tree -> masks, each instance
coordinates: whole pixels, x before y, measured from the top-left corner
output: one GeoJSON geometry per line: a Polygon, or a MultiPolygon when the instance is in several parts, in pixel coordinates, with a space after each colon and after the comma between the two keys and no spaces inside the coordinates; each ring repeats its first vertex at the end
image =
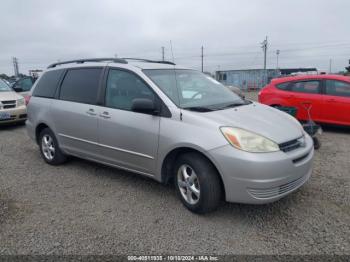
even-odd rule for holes
{"type": "Polygon", "coordinates": [[[0,74],[0,79],[3,79],[8,80],[10,77],[7,75],[3,73],[4,74],[0,74]]]}
{"type": "MultiPolygon", "coordinates": [[[[347,67],[345,67],[346,71],[344,75],[349,75],[350,77],[350,65],[347,67]]],[[[349,60],[349,62],[350,62],[350,61],[349,60]]]]}

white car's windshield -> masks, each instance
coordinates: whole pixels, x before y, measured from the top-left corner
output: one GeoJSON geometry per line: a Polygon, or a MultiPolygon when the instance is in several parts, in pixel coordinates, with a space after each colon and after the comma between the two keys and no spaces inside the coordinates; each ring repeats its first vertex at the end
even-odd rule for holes
{"type": "Polygon", "coordinates": [[[4,81],[0,79],[0,92],[5,92],[12,91],[12,90],[4,81]]]}
{"type": "Polygon", "coordinates": [[[235,106],[247,104],[247,101],[244,100],[224,86],[209,76],[195,70],[173,69],[149,69],[143,71],[178,107],[191,110],[206,111],[217,110],[235,106]]]}

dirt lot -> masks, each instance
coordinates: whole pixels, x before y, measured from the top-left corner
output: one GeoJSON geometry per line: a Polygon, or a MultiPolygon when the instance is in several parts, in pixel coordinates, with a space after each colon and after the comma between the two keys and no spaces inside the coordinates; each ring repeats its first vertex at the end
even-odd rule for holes
{"type": "Polygon", "coordinates": [[[350,254],[350,129],[327,128],[322,138],[322,148],[315,154],[314,171],[309,182],[298,191],[273,204],[258,206],[223,203],[217,212],[202,216],[195,215],[186,210],[177,199],[173,188],[133,174],[77,159],[73,159],[65,165],[58,167],[47,166],[41,158],[37,147],[28,137],[23,126],[2,128],[0,132],[0,254],[195,254],[350,254]]]}

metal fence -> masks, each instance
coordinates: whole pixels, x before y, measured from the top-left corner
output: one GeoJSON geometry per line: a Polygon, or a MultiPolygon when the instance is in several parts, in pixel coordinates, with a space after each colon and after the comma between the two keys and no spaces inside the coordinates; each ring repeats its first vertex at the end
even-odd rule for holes
{"type": "Polygon", "coordinates": [[[217,71],[216,74],[216,79],[225,85],[232,85],[238,87],[243,90],[254,90],[263,88],[266,84],[270,82],[272,78],[280,77],[280,71],[275,69],[266,69],[268,70],[260,69],[250,69],[248,70],[239,70],[217,71]]]}

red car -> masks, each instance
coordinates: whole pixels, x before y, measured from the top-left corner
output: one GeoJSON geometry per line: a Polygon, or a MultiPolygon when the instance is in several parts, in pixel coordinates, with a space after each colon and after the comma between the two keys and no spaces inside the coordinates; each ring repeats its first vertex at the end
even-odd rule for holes
{"type": "Polygon", "coordinates": [[[259,92],[259,102],[271,106],[276,106],[297,107],[297,119],[302,120],[308,120],[307,111],[302,103],[306,103],[311,105],[311,118],[316,122],[350,126],[350,77],[337,75],[309,75],[305,76],[296,76],[273,79],[270,83],[259,92]]]}

